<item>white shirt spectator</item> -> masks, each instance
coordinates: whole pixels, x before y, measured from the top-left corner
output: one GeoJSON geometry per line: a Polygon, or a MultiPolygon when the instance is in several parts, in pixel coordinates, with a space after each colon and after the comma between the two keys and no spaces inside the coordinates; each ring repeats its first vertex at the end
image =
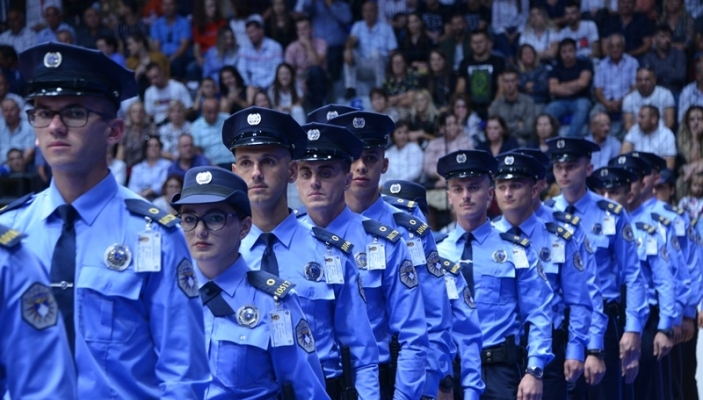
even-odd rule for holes
{"type": "Polygon", "coordinates": [[[192,130],[192,125],[189,121],[185,121],[181,127],[182,128],[176,129],[174,128],[172,123],[169,122],[159,127],[158,131],[159,137],[163,145],[163,151],[174,155],[178,156],[177,146],[177,142],[180,135],[186,133],[190,134],[192,130]]]}
{"type": "Polygon", "coordinates": [[[390,22],[396,14],[406,14],[412,11],[408,6],[408,1],[404,0],[378,0],[378,11],[381,16],[385,17],[386,21],[390,22]]]}
{"type": "Polygon", "coordinates": [[[126,182],[126,168],[127,170],[126,164],[123,160],[117,159],[112,159],[108,167],[118,184],[124,186],[126,182]]]}
{"type": "Polygon", "coordinates": [[[580,3],[580,9],[581,13],[590,12],[594,10],[601,9],[605,8],[607,2],[609,8],[612,13],[617,13],[618,9],[617,5],[617,1],[613,0],[581,0],[580,3]]]}
{"type": "Polygon", "coordinates": [[[170,78],[167,84],[164,88],[159,88],[153,85],[150,86],[146,89],[144,97],[144,107],[146,114],[152,116],[155,123],[159,124],[167,117],[168,111],[168,106],[171,100],[178,100],[182,102],[186,109],[193,107],[193,101],[187,88],[181,83],[170,78]]]}
{"type": "Polygon", "coordinates": [[[634,151],[648,152],[653,153],[663,158],[668,157],[675,157],[677,153],[675,136],[672,131],[664,126],[659,125],[655,131],[649,134],[645,134],[640,130],[639,125],[634,125],[626,135],[624,141],[632,144],[634,151]]]}
{"type": "Polygon", "coordinates": [[[377,54],[384,57],[389,55],[391,51],[395,50],[398,46],[396,38],[391,25],[379,20],[370,30],[365,21],[361,20],[356,22],[352,27],[350,35],[356,37],[359,42],[358,48],[360,53],[363,58],[368,59],[372,58],[372,55],[377,54]]]}
{"type": "Polygon", "coordinates": [[[574,32],[568,25],[560,30],[558,41],[560,41],[566,38],[570,38],[576,41],[577,49],[577,57],[591,57],[592,49],[591,47],[593,43],[598,41],[599,39],[598,29],[594,21],[580,20],[578,29],[574,32]]]}
{"type": "Polygon", "coordinates": [[[690,107],[694,105],[703,106],[703,93],[698,89],[695,81],[685,86],[679,98],[678,120],[681,124],[686,112],[690,107]]]}
{"type": "Polygon", "coordinates": [[[204,156],[213,164],[225,164],[234,162],[234,157],[232,153],[227,147],[222,144],[222,135],[221,133],[225,120],[230,116],[225,113],[219,113],[217,119],[213,124],[209,124],[203,117],[198,118],[193,124],[191,134],[194,140],[194,144],[202,149],[204,156]]]}
{"type": "Polygon", "coordinates": [[[595,69],[594,80],[594,87],[602,90],[604,97],[608,100],[619,100],[624,98],[632,89],[635,85],[636,81],[636,74],[639,67],[639,62],[633,57],[625,53],[619,63],[615,64],[609,56],[600,61],[595,69]]]}
{"type": "Polygon", "coordinates": [[[534,30],[527,30],[521,33],[519,40],[519,45],[528,44],[532,46],[538,52],[543,52],[549,49],[550,45],[554,42],[559,42],[559,33],[554,29],[547,29],[543,31],[541,36],[537,36],[534,30]]]}
{"type": "Polygon", "coordinates": [[[5,163],[6,161],[7,152],[12,148],[16,148],[24,152],[35,148],[35,138],[36,138],[33,127],[24,119],[20,118],[18,127],[13,131],[11,132],[4,119],[0,118],[0,165],[5,163]]]}
{"type": "Polygon", "coordinates": [[[4,32],[0,35],[0,44],[12,46],[16,50],[17,54],[32,46],[36,43],[36,36],[34,32],[27,27],[25,27],[15,35],[9,29],[4,32]]]}
{"type": "Polygon", "coordinates": [[[147,189],[152,189],[157,196],[161,195],[162,186],[167,177],[167,172],[172,162],[161,157],[154,165],[150,166],[146,160],[134,165],[131,172],[128,188],[136,193],[140,192],[147,189]]]}
{"type": "Polygon", "coordinates": [[[660,124],[663,124],[663,117],[665,114],[665,109],[668,108],[675,107],[675,103],[673,95],[668,89],[657,85],[651,94],[647,97],[643,97],[639,91],[635,90],[624,97],[622,108],[622,113],[631,113],[636,118],[641,108],[646,105],[650,105],[655,107],[659,110],[660,120],[660,124]]]}
{"type": "Polygon", "coordinates": [[[495,34],[503,34],[507,28],[517,27],[518,31],[522,31],[526,25],[529,14],[529,0],[493,0],[491,7],[492,15],[491,22],[491,26],[495,34]],[[521,12],[518,11],[518,1],[521,1],[521,12]]]}
{"type": "Polygon", "coordinates": [[[264,37],[260,47],[258,50],[251,44],[240,48],[240,57],[237,64],[237,68],[247,86],[257,87],[265,89],[272,85],[275,79],[276,68],[283,60],[283,51],[281,45],[272,39],[264,37]]]}
{"type": "Polygon", "coordinates": [[[424,154],[420,146],[413,142],[409,142],[400,150],[394,145],[387,149],[385,153],[386,157],[389,161],[387,173],[381,175],[380,185],[382,186],[386,181],[393,180],[400,180],[417,181],[420,177],[422,173],[423,161],[424,154]]]}

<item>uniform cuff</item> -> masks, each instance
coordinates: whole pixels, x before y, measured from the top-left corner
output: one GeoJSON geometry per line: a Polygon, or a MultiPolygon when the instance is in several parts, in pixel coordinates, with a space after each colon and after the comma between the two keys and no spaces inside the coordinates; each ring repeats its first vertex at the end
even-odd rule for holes
{"type": "Polygon", "coordinates": [[[684,317],[687,318],[692,319],[696,319],[696,309],[694,305],[689,305],[691,306],[687,306],[684,311],[684,317]]]}
{"type": "Polygon", "coordinates": [[[657,328],[659,330],[669,330],[673,329],[674,323],[675,322],[674,318],[670,317],[664,316],[660,314],[658,323],[657,328]]]}
{"type": "Polygon", "coordinates": [[[604,340],[602,335],[591,335],[588,345],[588,349],[591,350],[604,350],[604,340]]]}
{"type": "Polygon", "coordinates": [[[631,332],[641,334],[642,332],[643,322],[639,320],[639,318],[627,315],[629,316],[626,317],[625,332],[631,332]]]}
{"type": "Polygon", "coordinates": [[[478,400],[480,399],[480,395],[478,391],[473,389],[464,389],[464,400],[478,400]]]}
{"type": "Polygon", "coordinates": [[[569,343],[567,345],[565,357],[567,359],[572,360],[585,361],[585,350],[581,344],[575,344],[569,343]]]}
{"type": "Polygon", "coordinates": [[[442,378],[441,374],[433,371],[426,371],[425,380],[425,384],[423,394],[432,397],[436,397],[438,393],[440,381],[442,378]]]}
{"type": "Polygon", "coordinates": [[[529,356],[527,366],[528,368],[535,367],[542,369],[544,369],[545,365],[545,364],[544,360],[540,357],[534,356],[529,356]]]}

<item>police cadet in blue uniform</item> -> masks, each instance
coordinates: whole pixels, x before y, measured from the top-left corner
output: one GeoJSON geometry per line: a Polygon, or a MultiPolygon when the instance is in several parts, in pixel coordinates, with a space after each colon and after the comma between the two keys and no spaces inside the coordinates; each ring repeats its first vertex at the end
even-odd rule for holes
{"type": "Polygon", "coordinates": [[[338,104],[330,104],[319,108],[307,114],[307,122],[310,123],[315,122],[322,123],[326,123],[330,120],[342,114],[357,111],[357,109],[352,107],[347,106],[338,104]]]}
{"type": "Polygon", "coordinates": [[[386,203],[378,191],[381,176],[387,169],[388,161],[385,157],[385,147],[389,136],[395,128],[395,124],[388,116],[369,112],[354,111],[340,115],[327,122],[334,125],[344,126],[362,140],[364,147],[360,158],[352,164],[352,180],[350,188],[345,192],[345,201],[352,211],[391,227],[401,232],[410,252],[422,293],[430,345],[428,353],[424,394],[430,397],[436,397],[441,383],[444,390],[452,386],[451,377],[453,373],[450,352],[452,344],[451,331],[452,320],[450,303],[445,294],[444,272],[440,264],[435,242],[429,228],[420,215],[409,215],[386,203]]]}
{"type": "MultiPolygon", "coordinates": [[[[290,115],[264,108],[250,107],[234,114],[225,121],[222,134],[223,144],[234,153],[236,160],[232,171],[247,182],[252,211],[253,226],[250,233],[242,242],[240,252],[251,269],[269,272],[297,285],[297,294],[315,340],[315,345],[326,379],[327,392],[335,400],[355,389],[361,399],[377,399],[379,391],[378,370],[378,350],[364,302],[359,291],[358,280],[359,275],[352,257],[352,244],[324,229],[300,222],[289,209],[286,195],[288,184],[294,182],[298,173],[297,159],[304,157],[307,138],[306,134],[290,115]]],[[[296,329],[296,340],[300,343],[308,340],[308,332],[303,329],[296,329]]]]}
{"type": "Polygon", "coordinates": [[[381,189],[381,193],[385,202],[393,206],[414,215],[418,215],[416,211],[419,207],[420,215],[425,223],[428,212],[428,206],[426,198],[426,188],[422,185],[413,181],[399,180],[390,180],[385,182],[381,189]]]}
{"type": "Polygon", "coordinates": [[[563,192],[554,199],[554,209],[578,217],[594,253],[597,269],[597,282],[602,293],[606,312],[609,318],[605,336],[603,340],[604,348],[595,348],[589,345],[588,354],[597,357],[605,357],[606,371],[603,380],[597,385],[588,387],[589,399],[619,399],[622,393],[621,374],[628,384],[633,382],[637,374],[640,348],[640,337],[648,312],[645,284],[637,259],[635,240],[629,218],[623,207],[589,191],[586,186],[586,179],[593,169],[590,159],[591,152],[600,151],[598,146],[588,140],[569,138],[555,138],[548,141],[556,181],[563,192]]]}
{"type": "Polygon", "coordinates": [[[1,222],[28,234],[27,246],[48,264],[52,289],[65,323],[69,345],[73,352],[77,373],[79,398],[201,398],[210,378],[204,343],[203,314],[194,272],[183,234],[173,216],[159,210],[129,190],[119,185],[107,167],[106,154],[108,148],[123,139],[124,121],[115,117],[121,100],[137,96],[137,86],[132,72],[119,66],[100,52],[58,43],[45,43],[29,49],[19,55],[20,71],[27,82],[28,98],[34,102],[34,109],[28,111],[28,121],[34,128],[40,150],[54,173],[50,187],[38,194],[25,197],[7,206],[0,217],[1,222]]]}
{"type": "Polygon", "coordinates": [[[46,399],[51,398],[76,399],[76,384],[75,371],[66,339],[64,326],[59,314],[58,306],[51,292],[45,269],[37,257],[21,244],[24,234],[0,224],[0,327],[0,378],[0,398],[6,390],[11,399],[46,399]]]}
{"type": "Polygon", "coordinates": [[[535,216],[533,210],[533,199],[538,193],[537,179],[545,174],[544,167],[535,159],[526,155],[514,153],[508,153],[497,156],[498,165],[495,177],[495,196],[503,215],[492,223],[498,231],[513,234],[519,236],[524,235],[530,239],[532,249],[537,252],[540,260],[539,269],[540,274],[547,279],[554,293],[552,307],[554,317],[552,333],[552,351],[556,357],[545,367],[543,400],[565,399],[567,395],[567,382],[574,382],[583,374],[591,316],[593,309],[587,285],[589,274],[594,274],[593,270],[587,271],[578,246],[569,231],[552,222],[546,223],[535,216]]]}
{"type": "Polygon", "coordinates": [[[302,125],[308,139],[305,156],[298,162],[298,177],[296,181],[298,192],[307,210],[298,214],[300,220],[325,229],[344,238],[354,246],[353,251],[361,280],[359,290],[366,301],[367,309],[379,351],[379,369],[382,399],[419,399],[424,394],[424,369],[429,345],[421,291],[418,287],[418,278],[405,242],[400,233],[392,228],[354,213],[345,205],[344,194],[351,182],[351,163],[360,156],[363,144],[358,138],[344,127],[317,123],[302,125]],[[391,349],[391,339],[394,335],[401,349],[391,349]]]}
{"type": "MultiPolygon", "coordinates": [[[[669,266],[671,253],[666,242],[659,235],[650,217],[641,211],[641,198],[639,192],[641,188],[641,177],[630,169],[619,166],[609,166],[595,170],[592,176],[598,179],[605,197],[620,204],[627,209],[632,218],[637,246],[637,254],[642,272],[647,282],[647,294],[650,310],[649,317],[642,334],[642,348],[639,373],[631,389],[635,399],[663,400],[669,398],[669,389],[665,390],[662,371],[662,360],[670,351],[673,345],[673,327],[676,316],[676,298],[674,277],[669,266]]],[[[643,164],[637,169],[641,171],[648,166],[645,162],[629,155],[635,165],[638,161],[643,164]]],[[[619,156],[621,160],[629,156],[619,156]]]]}
{"type": "Polygon", "coordinates": [[[437,168],[440,175],[447,179],[449,201],[457,219],[457,228],[437,245],[442,257],[462,262],[462,272],[468,282],[473,281],[475,286],[475,302],[478,310],[483,339],[483,348],[481,354],[482,376],[486,386],[482,399],[509,399],[530,400],[541,399],[543,387],[542,382],[544,368],[553,358],[551,351],[552,309],[552,290],[538,267],[539,261],[531,248],[530,240],[526,236],[499,232],[490,224],[486,212],[494,193],[492,175],[497,166],[497,161],[490,153],[483,151],[456,151],[439,159],[437,168]],[[521,337],[528,330],[526,355],[519,345],[521,337]],[[523,356],[527,361],[524,369],[523,356]]]}
{"type": "Polygon", "coordinates": [[[325,390],[323,373],[315,350],[315,342],[308,323],[304,316],[292,283],[263,271],[251,271],[239,253],[240,242],[251,230],[251,210],[245,182],[231,172],[218,167],[206,166],[192,168],[186,172],[182,192],[174,196],[171,205],[179,211],[188,246],[196,265],[195,270],[204,307],[206,343],[213,380],[206,393],[206,399],[270,399],[279,396],[284,400],[328,398],[325,390]],[[295,341],[294,332],[304,333],[304,340],[295,341]]]}

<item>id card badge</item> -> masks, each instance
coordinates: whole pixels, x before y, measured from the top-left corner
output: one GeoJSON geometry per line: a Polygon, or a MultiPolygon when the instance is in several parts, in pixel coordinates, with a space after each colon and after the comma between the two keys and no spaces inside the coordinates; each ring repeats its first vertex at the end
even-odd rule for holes
{"type": "Polygon", "coordinates": [[[407,246],[414,266],[420,266],[428,263],[427,262],[421,240],[416,237],[407,239],[407,246]]]}
{"type": "Polygon", "coordinates": [[[565,244],[561,240],[557,240],[552,244],[551,257],[551,261],[554,263],[565,263],[565,244]]]}
{"type": "Polygon", "coordinates": [[[145,231],[138,233],[137,252],[135,262],[135,272],[159,272],[161,269],[161,233],[148,229],[145,231]]]}
{"type": "Polygon", "coordinates": [[[270,316],[271,326],[270,330],[271,340],[271,346],[274,347],[289,346],[294,344],[293,337],[292,323],[290,311],[286,309],[278,309],[270,312],[270,316]]]}
{"type": "Polygon", "coordinates": [[[368,270],[386,270],[385,245],[382,243],[374,242],[366,245],[367,260],[368,270]]]}
{"type": "Polygon", "coordinates": [[[523,248],[515,247],[512,249],[513,255],[513,261],[517,269],[529,268],[529,263],[525,252],[523,248]]]}
{"type": "Polygon", "coordinates": [[[658,248],[656,239],[651,237],[648,237],[646,241],[646,255],[648,256],[653,255],[657,255],[658,253],[658,248]]]}
{"type": "Polygon", "coordinates": [[[341,261],[339,256],[329,252],[324,258],[325,277],[327,284],[344,284],[344,277],[342,271],[341,261]]]}
{"type": "Polygon", "coordinates": [[[659,223],[657,229],[659,234],[665,243],[667,242],[667,231],[665,226],[662,225],[664,224],[659,223]]]}
{"type": "Polygon", "coordinates": [[[615,220],[613,216],[609,215],[606,215],[603,221],[603,234],[606,235],[615,235],[616,233],[615,220]]]}
{"type": "Polygon", "coordinates": [[[681,237],[686,235],[686,231],[684,222],[681,218],[677,218],[674,222],[675,233],[677,237],[681,237]]]}
{"type": "Polygon", "coordinates": [[[459,299],[458,291],[454,280],[451,276],[445,275],[444,279],[449,300],[454,300],[459,299]]]}

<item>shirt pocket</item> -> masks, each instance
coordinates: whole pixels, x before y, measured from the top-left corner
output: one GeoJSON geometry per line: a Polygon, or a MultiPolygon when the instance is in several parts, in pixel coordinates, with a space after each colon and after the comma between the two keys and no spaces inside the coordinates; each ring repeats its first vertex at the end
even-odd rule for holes
{"type": "Polygon", "coordinates": [[[331,301],[336,299],[333,285],[328,285],[325,281],[315,282],[304,280],[295,280],[296,287],[295,289],[299,297],[309,300],[315,301],[318,300],[327,300],[331,301]]]}
{"type": "Polygon", "coordinates": [[[266,325],[260,322],[256,327],[250,328],[239,325],[228,319],[222,320],[216,331],[212,335],[212,342],[216,345],[217,351],[214,358],[209,361],[214,375],[223,385],[230,388],[250,385],[254,383],[273,382],[275,378],[268,349],[270,338],[266,325]]]}
{"type": "Polygon", "coordinates": [[[77,295],[76,299],[79,312],[79,329],[86,341],[91,341],[123,343],[132,337],[138,328],[143,326],[142,311],[138,303],[144,278],[129,270],[121,272],[111,270],[105,267],[83,266],[80,271],[76,285],[77,295]]]}
{"type": "Polygon", "coordinates": [[[476,294],[476,301],[481,303],[493,305],[505,305],[514,300],[516,296],[515,291],[515,271],[514,266],[510,263],[503,263],[497,265],[491,266],[481,273],[481,277],[476,294]]]}

